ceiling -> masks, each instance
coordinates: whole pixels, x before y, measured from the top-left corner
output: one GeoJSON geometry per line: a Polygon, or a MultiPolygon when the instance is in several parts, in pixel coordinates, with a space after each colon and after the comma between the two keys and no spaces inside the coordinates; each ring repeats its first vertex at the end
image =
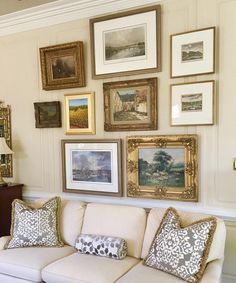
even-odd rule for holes
{"type": "Polygon", "coordinates": [[[52,2],[59,1],[57,0],[0,0],[0,16],[3,15],[15,12],[29,8],[52,2]]]}

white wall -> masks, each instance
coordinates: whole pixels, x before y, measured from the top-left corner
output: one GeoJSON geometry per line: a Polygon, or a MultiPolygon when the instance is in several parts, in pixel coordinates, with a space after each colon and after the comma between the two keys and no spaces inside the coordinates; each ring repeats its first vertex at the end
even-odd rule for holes
{"type": "Polygon", "coordinates": [[[236,171],[232,170],[233,157],[236,157],[236,121],[235,117],[236,93],[236,58],[235,54],[236,46],[236,1],[230,0],[170,0],[162,2],[162,72],[145,75],[115,78],[103,80],[91,80],[91,73],[89,30],[89,19],[78,20],[34,30],[6,36],[0,38],[0,98],[7,104],[11,104],[12,116],[12,130],[14,157],[14,181],[25,184],[25,197],[32,197],[50,196],[55,194],[70,198],[77,198],[89,201],[95,201],[138,205],[147,207],[172,205],[182,209],[189,209],[219,215],[226,219],[228,231],[224,272],[224,282],[236,282],[236,171]],[[124,143],[123,147],[124,195],[126,195],[125,144],[126,136],[135,135],[183,134],[183,133],[195,134],[199,135],[199,181],[200,199],[199,203],[191,203],[171,202],[160,200],[138,200],[127,198],[116,198],[76,195],[62,193],[61,162],[60,140],[78,138],[122,138],[124,143]],[[147,132],[103,132],[103,97],[102,86],[104,82],[141,78],[158,76],[158,130],[147,132]],[[169,49],[169,38],[170,34],[211,26],[217,26],[217,70],[214,75],[196,76],[189,78],[170,79],[169,66],[170,62],[169,49]],[[59,100],[63,103],[64,94],[78,93],[84,91],[96,91],[96,124],[97,134],[93,136],[65,136],[64,128],[48,129],[35,129],[33,102],[59,100]],[[217,87],[217,124],[213,126],[183,127],[174,128],[169,126],[169,84],[204,80],[215,79],[217,87]],[[39,55],[38,49],[45,46],[69,42],[78,40],[84,41],[87,86],[83,88],[48,91],[42,91],[39,55]]]}

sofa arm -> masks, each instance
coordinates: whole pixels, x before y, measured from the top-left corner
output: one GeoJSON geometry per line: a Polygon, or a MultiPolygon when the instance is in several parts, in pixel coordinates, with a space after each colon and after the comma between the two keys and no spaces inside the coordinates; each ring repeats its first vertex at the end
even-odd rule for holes
{"type": "Polygon", "coordinates": [[[223,260],[219,259],[215,260],[214,260],[208,263],[205,270],[202,278],[201,283],[220,283],[221,281],[221,274],[222,270],[223,260]]]}
{"type": "Polygon", "coordinates": [[[3,250],[5,245],[10,238],[10,236],[4,236],[0,238],[0,250],[3,250]]]}

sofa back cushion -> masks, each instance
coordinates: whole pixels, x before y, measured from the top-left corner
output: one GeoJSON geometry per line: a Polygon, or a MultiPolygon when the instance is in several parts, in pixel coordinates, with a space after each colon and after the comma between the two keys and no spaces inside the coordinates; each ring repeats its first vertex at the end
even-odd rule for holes
{"type": "Polygon", "coordinates": [[[140,258],[145,228],[146,226],[146,217],[147,219],[146,211],[142,208],[126,206],[114,205],[100,204],[92,203],[88,204],[85,212],[83,225],[82,228],[82,233],[87,234],[94,234],[117,237],[125,239],[127,243],[128,249],[127,255],[140,258]]]}
{"type": "MultiPolygon", "coordinates": [[[[83,218],[86,205],[83,202],[79,201],[74,201],[62,199],[61,202],[60,224],[61,230],[61,236],[64,243],[70,245],[74,247],[77,236],[80,234],[83,221],[83,218]]],[[[47,200],[43,199],[39,199],[34,202],[33,206],[37,208],[47,201],[47,200]]]]}
{"type": "MultiPolygon", "coordinates": [[[[148,215],[146,231],[145,232],[142,251],[141,258],[146,258],[156,234],[158,228],[161,222],[166,211],[166,209],[162,208],[153,208],[148,215]]],[[[215,259],[219,259],[224,257],[224,246],[226,234],[225,224],[222,219],[217,218],[217,226],[214,235],[210,250],[208,257],[207,262],[209,262],[215,259]]],[[[188,212],[178,211],[181,221],[181,226],[187,226],[194,222],[198,221],[205,218],[209,217],[209,215],[188,212]]]]}

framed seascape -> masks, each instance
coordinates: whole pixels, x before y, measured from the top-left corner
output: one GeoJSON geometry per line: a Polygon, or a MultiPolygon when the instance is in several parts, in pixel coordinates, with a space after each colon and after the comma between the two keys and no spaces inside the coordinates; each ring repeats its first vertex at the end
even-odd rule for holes
{"type": "Polygon", "coordinates": [[[104,100],[104,112],[105,118],[104,127],[105,131],[118,131],[141,130],[157,130],[157,78],[148,78],[146,79],[133,80],[127,81],[111,82],[103,84],[104,100]]]}
{"type": "Polygon", "coordinates": [[[171,117],[171,126],[199,125],[214,125],[214,103],[215,81],[203,81],[199,82],[180,84],[175,84],[171,85],[171,111],[170,109],[171,117]]]}
{"type": "Polygon", "coordinates": [[[92,19],[90,21],[91,59],[92,57],[92,77],[95,79],[118,76],[130,75],[142,73],[157,72],[161,70],[161,9],[160,4],[156,6],[142,8],[135,10],[92,19]]]}
{"type": "Polygon", "coordinates": [[[121,160],[121,139],[113,140],[62,140],[61,143],[62,147],[63,187],[63,191],[68,192],[86,194],[93,194],[115,196],[122,196],[121,160]]]}
{"type": "Polygon", "coordinates": [[[171,35],[171,78],[199,75],[214,73],[215,71],[215,27],[208,28],[186,32],[177,34],[171,35]]]}
{"type": "Polygon", "coordinates": [[[83,51],[83,42],[79,41],[74,42],[51,46],[40,48],[40,53],[41,67],[43,90],[51,90],[71,88],[78,87],[82,87],[86,85],[85,78],[84,64],[83,51]]]}
{"type": "Polygon", "coordinates": [[[95,96],[94,92],[86,92],[88,93],[70,94],[64,96],[65,112],[65,120],[66,134],[95,134],[95,109],[94,100],[95,100],[94,96],[95,96]]]}
{"type": "Polygon", "coordinates": [[[198,201],[197,166],[197,135],[170,135],[168,136],[149,136],[127,137],[127,167],[128,189],[127,195],[130,197],[145,198],[162,199],[186,201],[198,201]]]}

